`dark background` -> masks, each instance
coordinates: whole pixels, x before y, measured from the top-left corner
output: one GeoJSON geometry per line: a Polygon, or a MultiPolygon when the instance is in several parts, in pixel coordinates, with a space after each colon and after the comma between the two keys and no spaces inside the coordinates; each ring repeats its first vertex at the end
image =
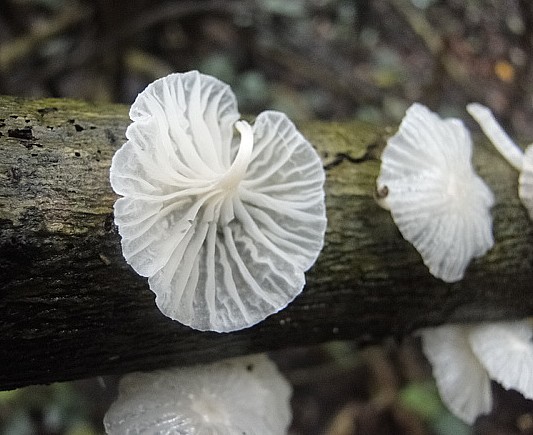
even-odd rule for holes
{"type": "Polygon", "coordinates": [[[376,122],[398,122],[412,101],[419,101],[442,114],[466,117],[464,107],[467,102],[477,101],[490,106],[512,134],[525,139],[533,137],[532,71],[533,6],[529,0],[384,0],[368,1],[346,0],[310,0],[172,1],[126,0],[73,1],[61,0],[1,0],[0,5],[0,93],[36,97],[68,97],[130,104],[147,83],[171,72],[198,69],[229,83],[237,93],[242,113],[255,113],[266,108],[282,109],[295,119],[341,119],[357,117],[376,122]]]}
{"type": "MultiPolygon", "coordinates": [[[[148,83],[171,72],[197,69],[229,83],[238,97],[241,113],[255,114],[267,108],[281,110],[295,120],[314,119],[338,120],[357,118],[376,123],[397,125],[412,102],[420,101],[442,115],[462,117],[478,135],[479,131],[464,110],[467,102],[477,101],[491,107],[508,132],[523,145],[533,141],[533,3],[529,0],[296,0],[188,1],[108,0],[91,1],[45,0],[0,0],[0,93],[29,97],[64,97],[129,104],[148,83]]],[[[473,430],[462,424],[443,409],[430,376],[431,371],[415,339],[407,339],[402,343],[392,342],[358,351],[349,343],[334,343],[307,349],[292,349],[272,355],[294,386],[292,435],[412,434],[533,434],[533,404],[514,392],[506,392],[494,384],[495,409],[491,416],[480,418],[473,430]]],[[[115,393],[116,378],[106,378],[0,393],[0,435],[49,434],[88,435],[102,433],[101,419],[115,393]]]]}

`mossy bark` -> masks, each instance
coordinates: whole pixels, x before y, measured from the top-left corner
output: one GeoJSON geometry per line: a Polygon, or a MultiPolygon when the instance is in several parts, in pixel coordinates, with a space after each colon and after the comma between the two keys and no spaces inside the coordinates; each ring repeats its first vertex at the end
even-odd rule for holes
{"type": "Polygon", "coordinates": [[[375,181],[379,168],[379,156],[390,130],[357,122],[309,122],[298,125],[322,156],[327,173],[327,204],[329,221],[325,247],[315,267],[307,273],[308,284],[301,295],[284,310],[252,328],[231,334],[199,333],[166,318],[157,309],[145,278],[138,276],[124,261],[111,211],[116,197],[109,184],[108,172],[112,155],[122,145],[128,121],[127,107],[118,105],[96,105],[70,100],[23,100],[0,96],[0,390],[24,385],[207,361],[242,354],[338,339],[374,341],[388,335],[400,336],[423,326],[444,323],[519,318],[533,313],[533,299],[530,295],[533,278],[533,228],[517,196],[517,173],[504,162],[489,145],[477,144],[474,154],[474,167],[495,192],[496,204],[493,209],[495,246],[486,256],[471,263],[464,280],[450,285],[432,277],[414,248],[401,237],[388,212],[380,208],[374,200],[375,181]]]}

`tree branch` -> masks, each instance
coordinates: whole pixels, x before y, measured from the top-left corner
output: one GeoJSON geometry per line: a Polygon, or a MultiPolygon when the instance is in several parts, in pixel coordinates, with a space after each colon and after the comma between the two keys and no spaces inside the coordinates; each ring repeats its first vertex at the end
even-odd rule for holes
{"type": "Polygon", "coordinates": [[[231,334],[199,333],[166,318],[157,310],[146,280],[131,270],[121,255],[120,240],[113,223],[112,206],[116,198],[109,185],[108,172],[112,155],[124,141],[124,131],[129,122],[125,105],[96,105],[68,100],[46,100],[30,101],[0,96],[0,368],[0,389],[99,375],[214,360],[229,356],[338,339],[353,339],[360,342],[375,341],[389,334],[400,336],[419,327],[454,321],[473,321],[518,318],[533,313],[533,299],[530,295],[533,278],[533,228],[517,197],[517,174],[489,146],[477,145],[474,155],[475,168],[493,189],[497,202],[493,210],[496,245],[486,256],[472,263],[463,281],[449,285],[432,277],[411,245],[402,239],[388,212],[380,209],[373,199],[380,154],[387,132],[382,128],[356,122],[339,123],[311,122],[300,124],[301,130],[319,150],[327,170],[327,204],[329,221],[325,247],[315,267],[307,275],[308,285],[297,299],[284,310],[252,328],[231,334]]]}

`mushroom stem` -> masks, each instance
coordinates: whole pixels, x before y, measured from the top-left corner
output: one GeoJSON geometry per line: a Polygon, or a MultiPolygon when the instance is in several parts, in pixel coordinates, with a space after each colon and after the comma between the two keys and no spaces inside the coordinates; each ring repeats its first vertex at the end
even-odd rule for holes
{"type": "Polygon", "coordinates": [[[239,121],[235,123],[235,127],[241,135],[241,140],[238,152],[229,170],[222,176],[217,184],[220,189],[229,190],[235,188],[244,177],[249,163],[250,163],[253,147],[253,131],[251,126],[245,121],[239,121]]]}
{"type": "Polygon", "coordinates": [[[472,103],[467,105],[467,110],[472,117],[476,120],[482,130],[506,160],[519,171],[522,171],[523,161],[523,152],[511,139],[501,127],[494,117],[490,109],[478,103],[472,103]]]}

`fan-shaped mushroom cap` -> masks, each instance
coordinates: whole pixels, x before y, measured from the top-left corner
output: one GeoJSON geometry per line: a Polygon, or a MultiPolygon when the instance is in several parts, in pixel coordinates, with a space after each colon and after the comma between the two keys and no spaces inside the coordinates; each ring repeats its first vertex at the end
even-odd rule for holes
{"type": "Polygon", "coordinates": [[[150,288],[156,295],[156,304],[165,315],[197,329],[225,332],[249,327],[285,307],[302,289],[305,282],[304,273],[315,261],[322,247],[326,223],[323,185],[324,173],[320,159],[310,144],[283,113],[271,111],[260,113],[252,127],[243,121],[236,122],[239,117],[235,97],[228,86],[216,79],[194,71],[183,74],[173,74],[152,83],[137,98],[129,111],[133,122],[126,131],[127,141],[113,158],[110,175],[111,185],[121,197],[115,204],[115,220],[122,238],[123,254],[127,261],[140,275],[149,277],[150,288]],[[241,135],[240,143],[232,138],[234,126],[241,135]]]}
{"type": "Polygon", "coordinates": [[[472,103],[467,105],[467,110],[470,114],[478,123],[482,130],[506,160],[516,169],[520,171],[519,182],[519,196],[523,204],[527,210],[531,219],[533,220],[533,145],[527,147],[525,153],[510,138],[501,127],[494,117],[490,109],[478,103],[472,103]]]}
{"type": "Polygon", "coordinates": [[[291,388],[272,362],[264,354],[223,361],[208,365],[161,370],[149,373],[133,373],[125,376],[121,381],[119,387],[119,396],[104,417],[104,426],[109,435],[159,434],[196,435],[234,435],[238,434],[257,435],[278,435],[285,434],[291,420],[290,402],[291,388]]]}
{"type": "Polygon", "coordinates": [[[533,399],[533,329],[531,323],[527,320],[512,322],[504,322],[480,324],[472,328],[469,334],[469,341],[475,354],[488,372],[490,377],[499,383],[505,388],[517,390],[529,399],[533,399]]]}
{"type": "Polygon", "coordinates": [[[460,325],[445,325],[435,328],[428,328],[421,331],[423,351],[432,366],[433,372],[441,398],[448,408],[457,416],[469,424],[473,423],[479,415],[490,413],[492,406],[492,400],[490,379],[484,367],[473,352],[468,339],[468,327],[460,325]]]}
{"type": "Polygon", "coordinates": [[[378,191],[388,190],[385,201],[403,237],[414,245],[432,274],[445,281],[452,282],[461,280],[471,258],[483,256],[493,245],[492,224],[490,209],[494,202],[493,193],[475,173],[471,163],[472,145],[469,133],[461,121],[454,119],[442,119],[422,105],[414,103],[407,111],[398,131],[388,142],[383,152],[380,174],[377,181],[378,191]]]}

